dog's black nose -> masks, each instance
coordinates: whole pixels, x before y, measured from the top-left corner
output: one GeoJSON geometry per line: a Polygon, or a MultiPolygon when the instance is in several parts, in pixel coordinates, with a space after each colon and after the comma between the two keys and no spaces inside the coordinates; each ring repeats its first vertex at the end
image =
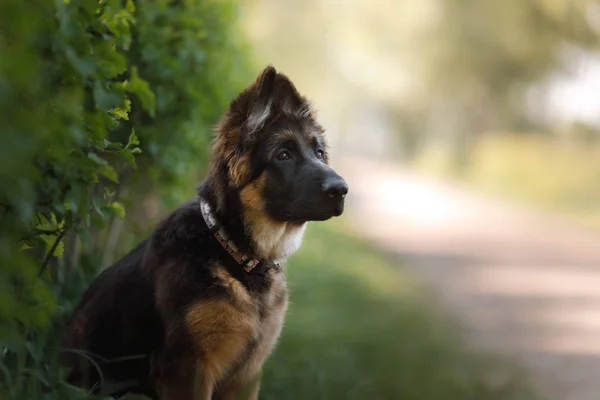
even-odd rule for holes
{"type": "Polygon", "coordinates": [[[348,191],[348,186],[346,182],[340,177],[335,177],[327,180],[323,183],[322,187],[324,192],[331,198],[340,200],[344,198],[348,191]]]}

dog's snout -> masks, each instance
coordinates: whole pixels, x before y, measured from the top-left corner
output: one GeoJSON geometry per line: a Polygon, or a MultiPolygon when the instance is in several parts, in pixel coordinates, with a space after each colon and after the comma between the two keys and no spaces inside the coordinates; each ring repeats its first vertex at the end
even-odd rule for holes
{"type": "Polygon", "coordinates": [[[343,199],[348,192],[348,185],[341,177],[337,176],[328,179],[323,183],[322,188],[328,197],[339,200],[343,199]]]}

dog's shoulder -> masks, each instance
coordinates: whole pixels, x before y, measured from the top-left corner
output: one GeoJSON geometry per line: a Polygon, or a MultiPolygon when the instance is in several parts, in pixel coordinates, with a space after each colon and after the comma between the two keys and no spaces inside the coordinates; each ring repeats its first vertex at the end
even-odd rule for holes
{"type": "Polygon", "coordinates": [[[197,199],[192,199],[180,206],[169,214],[161,221],[157,224],[150,236],[148,245],[146,251],[146,255],[155,261],[162,262],[185,255],[193,255],[198,256],[197,251],[205,248],[210,232],[204,220],[200,207],[200,201],[197,199]]]}

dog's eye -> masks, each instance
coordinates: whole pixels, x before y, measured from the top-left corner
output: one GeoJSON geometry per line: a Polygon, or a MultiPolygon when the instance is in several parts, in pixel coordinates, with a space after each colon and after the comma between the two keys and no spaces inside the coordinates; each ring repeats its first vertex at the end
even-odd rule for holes
{"type": "Polygon", "coordinates": [[[290,153],[286,150],[279,153],[276,158],[281,161],[289,160],[291,157],[290,153]]]}
{"type": "Polygon", "coordinates": [[[316,153],[316,155],[319,160],[323,160],[324,158],[324,152],[322,150],[318,150],[316,153]]]}

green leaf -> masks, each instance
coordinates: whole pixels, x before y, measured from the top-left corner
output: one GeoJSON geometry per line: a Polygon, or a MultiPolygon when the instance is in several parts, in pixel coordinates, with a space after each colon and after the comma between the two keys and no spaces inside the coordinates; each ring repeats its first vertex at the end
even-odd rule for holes
{"type": "Polygon", "coordinates": [[[113,211],[119,218],[123,220],[125,217],[125,209],[123,205],[121,203],[117,202],[114,202],[110,204],[110,206],[113,211]]]}
{"type": "Polygon", "coordinates": [[[131,70],[130,77],[126,84],[125,89],[130,93],[134,94],[139,100],[143,109],[147,112],[153,117],[155,112],[156,106],[156,100],[155,95],[150,88],[148,82],[144,80],[139,77],[137,67],[133,66],[131,70]]]}
{"type": "Polygon", "coordinates": [[[63,257],[64,253],[65,247],[63,239],[61,239],[55,249],[53,253],[54,256],[57,257],[63,257]]]}
{"type": "Polygon", "coordinates": [[[84,79],[93,75],[96,71],[96,64],[92,58],[86,57],[79,57],[76,52],[72,47],[67,47],[65,50],[65,54],[67,58],[70,62],[73,67],[80,75],[84,79]]]}
{"type": "Polygon", "coordinates": [[[102,174],[110,180],[116,183],[118,183],[118,175],[114,168],[108,164],[106,164],[101,167],[100,172],[102,174]]]}
{"type": "Polygon", "coordinates": [[[130,36],[130,25],[135,23],[135,19],[130,11],[132,9],[136,8],[130,4],[126,9],[119,9],[112,11],[105,11],[101,18],[102,21],[109,30],[118,38],[125,36],[130,36]]]}
{"type": "Polygon", "coordinates": [[[87,153],[87,157],[95,162],[99,165],[106,165],[108,164],[107,161],[98,156],[97,154],[93,153],[89,152],[91,153],[87,153]]]}
{"type": "Polygon", "coordinates": [[[87,12],[88,16],[93,17],[98,7],[98,2],[92,1],[84,1],[79,3],[86,12],[87,12]]]}
{"type": "Polygon", "coordinates": [[[113,91],[106,85],[102,84],[101,81],[95,81],[93,88],[93,94],[94,100],[99,109],[104,111],[108,111],[119,106],[123,103],[123,96],[117,92],[113,91]]]}
{"type": "Polygon", "coordinates": [[[109,150],[120,150],[123,148],[123,144],[119,142],[110,142],[109,140],[105,139],[104,144],[105,148],[109,150]]]}
{"type": "Polygon", "coordinates": [[[110,110],[111,116],[112,114],[115,118],[125,120],[129,120],[129,113],[131,110],[131,100],[126,98],[125,97],[123,106],[114,108],[115,109],[110,110]]]}
{"type": "Polygon", "coordinates": [[[137,168],[137,164],[135,160],[135,157],[131,149],[123,149],[121,152],[121,154],[126,161],[134,168],[137,168]]]}
{"type": "Polygon", "coordinates": [[[125,55],[117,51],[115,41],[103,41],[94,48],[95,61],[105,77],[112,78],[124,73],[127,69],[127,59],[125,55]]]}
{"type": "Polygon", "coordinates": [[[128,139],[128,142],[125,148],[129,148],[131,146],[135,145],[139,145],[140,143],[139,139],[135,133],[135,129],[132,129],[132,131],[128,139]]]}
{"type": "Polygon", "coordinates": [[[54,214],[51,214],[49,219],[43,214],[38,212],[37,217],[39,221],[39,222],[36,226],[37,229],[44,231],[50,231],[58,229],[58,228],[54,214]]]}
{"type": "Polygon", "coordinates": [[[111,116],[112,114],[115,118],[123,120],[129,120],[128,112],[125,108],[121,107],[118,107],[111,110],[110,109],[111,116]]]}
{"type": "Polygon", "coordinates": [[[118,123],[111,115],[107,113],[103,110],[96,110],[93,112],[85,112],[84,115],[85,125],[89,130],[91,134],[91,138],[93,142],[99,146],[103,143],[106,138],[107,132],[115,128],[118,123]]]}
{"type": "Polygon", "coordinates": [[[133,0],[127,0],[126,5],[126,9],[129,13],[133,14],[135,11],[135,4],[133,0]]]}
{"type": "MultiPolygon", "coordinates": [[[[59,235],[39,235],[39,236],[45,243],[45,253],[49,253],[56,240],[58,236],[59,235]]],[[[62,238],[52,253],[53,256],[58,257],[62,257],[64,253],[64,243],[62,238]]]]}

